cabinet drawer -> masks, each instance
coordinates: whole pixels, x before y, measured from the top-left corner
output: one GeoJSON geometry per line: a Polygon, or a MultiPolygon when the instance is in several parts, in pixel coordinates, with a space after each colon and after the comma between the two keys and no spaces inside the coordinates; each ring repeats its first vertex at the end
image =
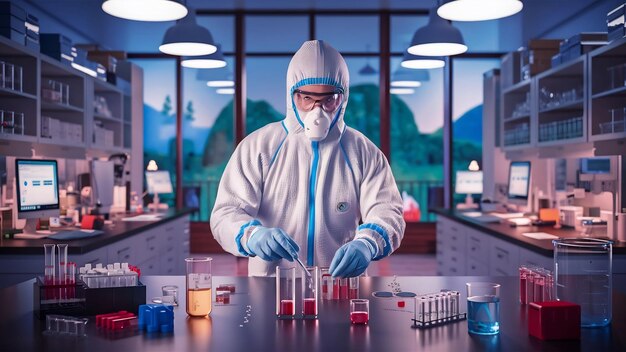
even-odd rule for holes
{"type": "Polygon", "coordinates": [[[468,259],[467,268],[467,275],[474,276],[485,276],[489,275],[489,269],[488,265],[483,262],[478,261],[472,258],[468,259]]]}
{"type": "Polygon", "coordinates": [[[553,257],[544,256],[523,248],[520,251],[520,265],[526,265],[542,267],[552,271],[554,270],[553,257]]]}
{"type": "Polygon", "coordinates": [[[505,275],[510,276],[517,275],[519,263],[519,248],[515,246],[499,240],[495,240],[490,249],[490,275],[505,275]]]}
{"type": "Polygon", "coordinates": [[[468,257],[472,258],[483,263],[488,264],[489,254],[489,245],[487,239],[481,234],[473,231],[469,233],[467,240],[467,249],[468,257]]]}
{"type": "Polygon", "coordinates": [[[132,264],[138,263],[138,259],[135,253],[136,247],[136,243],[135,238],[131,238],[121,241],[111,245],[107,249],[107,258],[109,263],[113,263],[117,262],[121,263],[124,262],[132,264]]]}
{"type": "MultiPolygon", "coordinates": [[[[76,257],[73,260],[77,263],[77,267],[83,266],[88,263],[94,266],[99,263],[101,263],[106,266],[108,264],[109,264],[107,252],[108,253],[107,247],[101,248],[76,257]]],[[[72,258],[70,255],[70,259],[72,258]]]]}
{"type": "Polygon", "coordinates": [[[161,259],[160,268],[160,273],[158,274],[165,275],[174,275],[179,274],[177,268],[177,261],[178,259],[176,254],[174,253],[168,253],[160,257],[162,258],[161,259]]]}
{"type": "Polygon", "coordinates": [[[156,275],[160,274],[160,259],[159,255],[149,259],[143,262],[138,265],[141,271],[141,275],[156,275]]]}
{"type": "Polygon", "coordinates": [[[136,251],[136,256],[139,262],[143,262],[149,258],[153,257],[159,254],[163,236],[158,236],[163,233],[159,231],[154,231],[150,230],[150,231],[141,234],[137,236],[136,251]]]}

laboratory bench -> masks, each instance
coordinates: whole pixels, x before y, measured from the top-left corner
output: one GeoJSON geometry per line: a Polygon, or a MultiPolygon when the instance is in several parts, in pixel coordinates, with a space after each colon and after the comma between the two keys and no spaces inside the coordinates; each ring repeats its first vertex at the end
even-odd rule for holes
{"type": "MultiPolygon", "coordinates": [[[[517,274],[520,265],[532,265],[547,268],[553,268],[553,248],[552,239],[535,239],[523,235],[524,233],[543,232],[562,238],[580,237],[580,233],[574,229],[568,228],[555,229],[551,226],[521,226],[513,227],[505,223],[482,222],[473,217],[463,215],[462,211],[438,208],[431,210],[437,214],[436,243],[437,270],[439,275],[457,276],[461,275],[482,276],[512,276],[517,274]]],[[[614,242],[613,247],[613,273],[620,274],[626,274],[626,243],[614,242]]]]}
{"type": "MultiPolygon", "coordinates": [[[[183,260],[189,252],[189,215],[194,211],[190,209],[178,210],[170,209],[160,213],[160,219],[149,221],[122,221],[123,215],[116,215],[110,224],[105,224],[103,234],[88,238],[70,240],[36,239],[0,239],[0,288],[23,281],[43,273],[44,259],[43,245],[49,243],[68,243],[68,261],[76,262],[78,267],[90,263],[94,265],[98,263],[107,264],[118,262],[127,262],[140,268],[143,274],[152,275],[168,274],[167,275],[183,274],[185,269],[183,260]]],[[[128,218],[139,214],[127,214],[128,218]]]]}
{"type": "Polygon", "coordinates": [[[140,279],[147,287],[146,299],[161,295],[162,285],[178,285],[180,306],[174,308],[174,332],[169,334],[134,332],[114,338],[95,328],[93,316],[89,320],[84,338],[42,334],[45,324],[33,315],[33,279],[1,290],[0,299],[4,305],[0,315],[0,351],[58,351],[62,350],[116,351],[267,351],[412,351],[421,350],[446,351],[626,351],[626,295],[618,292],[613,293],[613,317],[611,325],[601,328],[581,329],[581,340],[542,341],[528,335],[527,322],[527,308],[518,303],[519,281],[518,277],[361,277],[359,297],[370,299],[370,320],[368,325],[351,325],[349,318],[349,300],[321,301],[319,318],[315,320],[277,320],[275,316],[275,278],[213,277],[213,288],[222,283],[235,283],[236,291],[228,305],[214,305],[209,318],[189,318],[185,309],[185,276],[147,276],[140,279]],[[413,305],[410,301],[401,309],[394,299],[374,298],[371,293],[379,290],[390,291],[394,279],[399,285],[399,289],[423,294],[446,289],[461,291],[461,313],[466,311],[465,283],[476,280],[501,283],[500,334],[491,336],[468,335],[466,320],[421,330],[412,327],[413,305]],[[245,323],[249,306],[251,315],[245,323]]]}

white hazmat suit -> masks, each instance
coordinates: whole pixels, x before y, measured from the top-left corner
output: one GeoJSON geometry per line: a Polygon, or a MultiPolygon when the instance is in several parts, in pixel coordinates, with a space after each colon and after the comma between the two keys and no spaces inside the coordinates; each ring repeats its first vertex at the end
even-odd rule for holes
{"type": "MultiPolygon", "coordinates": [[[[343,119],[349,93],[349,72],[343,57],[325,41],[306,41],[291,60],[287,74],[287,116],[281,122],[271,123],[247,136],[236,148],[222,176],[215,205],[210,220],[213,235],[225,250],[237,256],[251,256],[246,242],[256,226],[282,228],[300,247],[299,257],[308,265],[328,267],[335,253],[345,243],[363,236],[377,244],[374,260],[384,258],[398,248],[406,226],[402,216],[402,201],[389,165],[381,151],[361,133],[345,125],[343,119]],[[322,141],[311,141],[305,134],[302,121],[293,101],[292,92],[296,89],[312,84],[333,86],[344,91],[344,102],[334,117],[327,136],[322,141]]],[[[285,259],[271,262],[255,257],[249,257],[249,276],[272,276],[276,266],[294,266],[285,259]]]]}

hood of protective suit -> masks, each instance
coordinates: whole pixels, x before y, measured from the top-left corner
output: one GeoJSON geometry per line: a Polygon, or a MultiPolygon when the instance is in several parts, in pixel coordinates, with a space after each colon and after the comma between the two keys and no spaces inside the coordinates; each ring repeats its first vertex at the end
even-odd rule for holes
{"type": "Polygon", "coordinates": [[[343,119],[348,100],[349,92],[349,72],[344,59],[338,51],[327,43],[321,40],[314,40],[304,42],[300,49],[296,52],[291,61],[288,68],[286,81],[287,85],[287,92],[286,97],[287,105],[285,122],[290,131],[297,133],[304,133],[304,122],[295,106],[293,99],[293,90],[309,85],[328,85],[333,86],[342,90],[344,95],[344,101],[331,122],[329,134],[339,135],[333,131],[342,131],[344,123],[343,119]]]}

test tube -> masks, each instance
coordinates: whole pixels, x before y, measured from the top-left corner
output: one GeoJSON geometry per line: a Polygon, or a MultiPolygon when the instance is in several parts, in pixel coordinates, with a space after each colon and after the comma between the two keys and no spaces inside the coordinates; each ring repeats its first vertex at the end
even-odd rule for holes
{"type": "Polygon", "coordinates": [[[221,304],[230,304],[230,291],[219,291],[221,292],[216,292],[216,303],[221,304]]]}
{"type": "Polygon", "coordinates": [[[544,294],[545,281],[545,277],[542,272],[537,272],[537,273],[534,280],[534,302],[543,302],[544,300],[543,294],[544,294]]]}
{"type": "Polygon", "coordinates": [[[332,291],[332,299],[336,300],[340,299],[340,278],[335,278],[331,280],[333,280],[332,291]]]}
{"type": "Polygon", "coordinates": [[[460,307],[460,293],[457,291],[451,291],[452,296],[452,300],[451,304],[452,308],[452,315],[456,317],[457,316],[460,314],[459,305],[460,307]]]}
{"type": "Polygon", "coordinates": [[[59,283],[62,284],[66,284],[67,278],[67,266],[68,248],[68,244],[59,244],[57,245],[58,249],[58,253],[59,283]]]}
{"type": "Polygon", "coordinates": [[[69,264],[69,268],[68,283],[73,285],[74,283],[75,285],[76,271],[76,263],[74,262],[70,262],[69,264]]]}
{"type": "Polygon", "coordinates": [[[346,278],[342,279],[340,279],[340,299],[349,299],[349,280],[346,278]]]}
{"type": "Polygon", "coordinates": [[[534,297],[534,287],[535,275],[534,271],[530,271],[527,273],[526,280],[526,295],[527,303],[530,303],[535,302],[534,297]]]}
{"type": "Polygon", "coordinates": [[[44,284],[49,285],[54,284],[55,280],[55,267],[56,263],[55,258],[55,254],[56,244],[44,244],[44,258],[45,262],[44,267],[44,284]]]}
{"type": "Polygon", "coordinates": [[[350,299],[350,320],[352,324],[359,325],[364,325],[368,324],[369,320],[369,299],[350,299]]]}
{"type": "Polygon", "coordinates": [[[357,299],[359,295],[359,277],[352,277],[350,278],[349,279],[349,298],[352,299],[357,299]]]}
{"type": "Polygon", "coordinates": [[[543,296],[545,301],[551,301],[555,299],[553,292],[553,277],[551,272],[547,270],[545,277],[544,290],[544,294],[543,296]]]}
{"type": "Polygon", "coordinates": [[[285,268],[281,268],[277,266],[276,269],[276,314],[278,319],[293,319],[295,315],[295,267],[285,268]]]}
{"type": "Polygon", "coordinates": [[[527,297],[527,281],[528,269],[524,266],[520,266],[519,268],[520,290],[519,288],[520,295],[519,299],[521,304],[528,304],[527,297]]]}
{"type": "Polygon", "coordinates": [[[417,320],[423,323],[426,322],[427,297],[425,296],[421,296],[416,299],[417,310],[417,320]]]}
{"type": "Polygon", "coordinates": [[[320,282],[322,293],[321,297],[325,300],[330,300],[334,297],[332,297],[333,289],[332,277],[330,273],[329,272],[329,268],[320,268],[321,280],[321,284],[320,282]]]}
{"type": "Polygon", "coordinates": [[[304,318],[312,319],[316,319],[318,315],[318,294],[319,272],[319,268],[315,266],[316,267],[307,267],[306,269],[310,275],[304,275],[302,279],[302,299],[303,305],[302,310],[302,314],[304,318]]]}

